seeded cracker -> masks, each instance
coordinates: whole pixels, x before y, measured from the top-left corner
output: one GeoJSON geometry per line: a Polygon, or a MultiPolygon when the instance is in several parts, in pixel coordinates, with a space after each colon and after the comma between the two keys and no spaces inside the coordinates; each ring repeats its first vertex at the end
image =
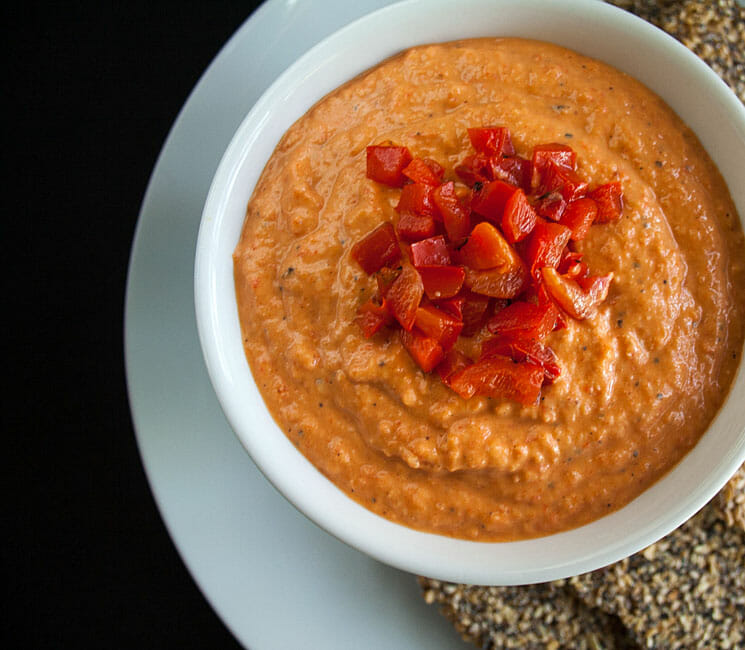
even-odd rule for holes
{"type": "Polygon", "coordinates": [[[720,516],[728,526],[738,526],[740,530],[745,531],[745,465],[743,465],[718,495],[714,503],[714,507],[718,509],[720,516]]]}
{"type": "Polygon", "coordinates": [[[605,569],[573,578],[569,581],[586,605],[599,607],[618,616],[641,647],[661,649],[716,648],[724,650],[745,647],[745,532],[737,527],[728,527],[720,517],[720,510],[712,503],[673,533],[639,553],[605,569]]]}
{"type": "Polygon", "coordinates": [[[487,587],[453,584],[425,578],[419,578],[425,601],[430,604],[437,603],[441,611],[453,624],[464,639],[485,650],[504,648],[518,648],[528,650],[568,648],[586,650],[636,648],[619,619],[581,601],[571,586],[565,581],[518,587],[487,587]]]}

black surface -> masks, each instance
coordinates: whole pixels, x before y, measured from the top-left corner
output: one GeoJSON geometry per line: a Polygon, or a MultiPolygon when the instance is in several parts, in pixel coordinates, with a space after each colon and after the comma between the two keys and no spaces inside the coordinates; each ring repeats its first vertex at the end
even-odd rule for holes
{"type": "Polygon", "coordinates": [[[7,75],[3,96],[13,118],[4,120],[5,267],[4,284],[14,316],[6,343],[5,381],[23,388],[23,398],[10,400],[4,390],[3,427],[11,452],[6,517],[2,580],[12,604],[3,610],[3,647],[100,648],[235,648],[239,646],[201,595],[176,552],[153,501],[137,451],[128,408],[123,365],[122,323],[126,269],[137,216],[150,174],[169,129],[198,78],[222,46],[259,3],[255,2],[103,3],[73,2],[3,8],[7,75]]]}

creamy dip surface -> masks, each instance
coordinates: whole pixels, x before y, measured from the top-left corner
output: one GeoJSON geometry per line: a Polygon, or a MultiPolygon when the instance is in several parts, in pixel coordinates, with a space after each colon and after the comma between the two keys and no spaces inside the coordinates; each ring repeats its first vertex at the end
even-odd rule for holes
{"type": "MultiPolygon", "coordinates": [[[[473,540],[512,540],[548,534],[584,524],[625,505],[673,467],[696,443],[724,401],[742,355],[745,305],[745,242],[735,208],[721,176],[690,129],[659,98],[634,79],[606,65],[553,45],[521,39],[479,39],[413,48],[384,62],[328,95],[287,131],[269,160],[249,204],[242,234],[234,254],[235,289],[246,354],[257,385],[278,425],[303,454],[345,493],[377,514],[414,528],[473,540]],[[593,185],[616,180],[623,182],[624,211],[620,222],[595,226],[577,247],[595,274],[615,273],[609,296],[592,317],[551,333],[546,341],[557,354],[563,373],[533,407],[477,396],[465,402],[434,374],[423,374],[395,336],[379,333],[367,340],[354,320],[358,307],[375,292],[375,282],[350,257],[350,247],[383,221],[398,221],[394,207],[401,192],[366,179],[365,146],[392,142],[445,165],[445,179],[457,180],[452,168],[471,150],[466,128],[486,125],[508,126],[518,154],[527,155],[536,143],[568,143],[577,153],[578,173],[593,185]]],[[[458,341],[461,351],[476,359],[482,336],[458,341]]]]}

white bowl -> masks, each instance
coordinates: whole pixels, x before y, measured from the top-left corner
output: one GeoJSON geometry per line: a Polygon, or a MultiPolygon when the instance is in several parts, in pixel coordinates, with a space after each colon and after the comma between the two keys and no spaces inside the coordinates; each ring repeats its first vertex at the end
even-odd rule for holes
{"type": "Polygon", "coordinates": [[[204,209],[196,252],[195,295],[199,334],[209,375],[225,414],[243,445],[272,484],[305,515],[336,537],[379,560],[409,572],[459,582],[500,585],[541,582],[590,571],[626,557],[666,535],[700,509],[723,485],[745,459],[745,373],[740,368],[728,400],[700,442],[671,472],[624,508],[582,527],[541,538],[507,543],[472,542],[416,531],[377,516],[347,497],[302,456],[272,419],[253,380],[243,351],[233,283],[232,253],[239,238],[247,204],[264,165],[283,133],[317,101],[346,81],[397,52],[415,45],[481,36],[516,36],[552,42],[605,62],[639,79],[663,98],[693,128],[725,178],[741,216],[745,216],[745,108],[719,78],[691,52],[659,30],[629,14],[597,0],[409,0],[372,13],[330,36],[299,59],[267,90],[239,127],[217,170],[204,209]]]}

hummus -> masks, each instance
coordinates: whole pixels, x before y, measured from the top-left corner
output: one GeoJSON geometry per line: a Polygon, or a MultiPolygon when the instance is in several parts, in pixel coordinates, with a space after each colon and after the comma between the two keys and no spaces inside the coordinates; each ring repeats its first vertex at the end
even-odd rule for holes
{"type": "MultiPolygon", "coordinates": [[[[482,541],[511,540],[548,534],[582,525],[626,504],[661,477],[694,446],[724,401],[742,355],[745,305],[745,246],[742,229],[726,185],[691,130],[656,96],[638,82],[611,67],[550,44],[518,39],[480,39],[413,48],[381,64],[328,95],[292,126],[279,143],[256,186],[234,256],[236,296],[247,359],[270,412],[289,439],[326,476],[354,500],[382,516],[420,530],[482,541]],[[568,143],[577,153],[578,173],[592,185],[621,180],[626,204],[620,222],[593,227],[577,248],[595,274],[614,273],[610,294],[593,317],[549,334],[547,341],[559,357],[563,373],[534,406],[480,397],[462,400],[434,374],[423,374],[395,336],[366,339],[354,321],[357,310],[375,291],[375,282],[350,257],[350,247],[383,221],[398,221],[394,208],[400,192],[365,177],[365,147],[390,141],[446,166],[445,178],[455,179],[453,168],[470,148],[466,128],[494,124],[508,126],[519,154],[542,142],[568,143]]],[[[472,358],[478,356],[480,335],[457,343],[472,358]]]]}

